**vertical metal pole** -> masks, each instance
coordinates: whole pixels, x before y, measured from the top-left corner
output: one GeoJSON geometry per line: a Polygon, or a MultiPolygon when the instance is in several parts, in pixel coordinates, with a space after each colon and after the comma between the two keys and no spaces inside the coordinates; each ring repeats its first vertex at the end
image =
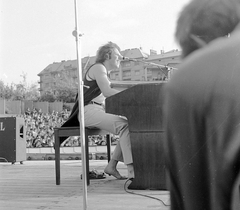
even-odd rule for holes
{"type": "Polygon", "coordinates": [[[84,84],[83,83],[82,77],[81,52],[80,53],[81,47],[79,39],[79,36],[82,36],[82,34],[79,34],[78,29],[78,21],[77,4],[77,0],[74,0],[75,6],[75,31],[73,31],[73,35],[75,36],[76,40],[76,51],[77,55],[78,73],[78,79],[79,83],[78,88],[78,96],[79,112],[79,116],[78,116],[80,127],[81,146],[82,162],[83,191],[83,209],[86,210],[87,208],[87,191],[86,172],[86,159],[85,146],[86,148],[85,141],[85,134],[84,115],[84,105],[83,88],[84,84]]]}

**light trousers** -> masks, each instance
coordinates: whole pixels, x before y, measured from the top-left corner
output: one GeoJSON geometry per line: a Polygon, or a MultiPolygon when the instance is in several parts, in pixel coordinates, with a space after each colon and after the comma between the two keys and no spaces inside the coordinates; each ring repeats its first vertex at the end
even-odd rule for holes
{"type": "Polygon", "coordinates": [[[93,127],[108,131],[108,132],[113,134],[115,135],[119,135],[119,141],[113,153],[112,159],[117,161],[121,161],[125,163],[126,165],[129,164],[133,164],[130,138],[128,124],[128,120],[124,117],[112,114],[106,113],[104,107],[96,104],[89,104],[84,107],[84,115],[85,127],[89,127],[89,128],[93,127]]]}

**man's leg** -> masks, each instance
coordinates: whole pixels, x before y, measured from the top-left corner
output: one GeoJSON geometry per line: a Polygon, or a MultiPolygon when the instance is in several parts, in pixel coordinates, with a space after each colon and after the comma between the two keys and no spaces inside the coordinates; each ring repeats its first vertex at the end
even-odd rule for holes
{"type": "Polygon", "coordinates": [[[116,178],[121,179],[123,178],[119,173],[116,168],[118,161],[123,161],[124,159],[125,164],[132,164],[132,156],[131,149],[130,140],[129,136],[128,123],[126,119],[119,116],[106,113],[103,107],[96,105],[89,105],[85,107],[85,126],[88,127],[95,127],[109,132],[116,135],[119,135],[119,142],[116,147],[113,154],[112,158],[105,169],[105,172],[116,177],[116,178]]]}

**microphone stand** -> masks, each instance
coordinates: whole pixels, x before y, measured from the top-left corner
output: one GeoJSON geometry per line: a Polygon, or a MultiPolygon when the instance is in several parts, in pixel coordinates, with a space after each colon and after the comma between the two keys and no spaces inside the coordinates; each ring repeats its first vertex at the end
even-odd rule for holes
{"type": "Polygon", "coordinates": [[[177,68],[166,66],[168,65],[163,65],[150,62],[142,61],[143,60],[138,60],[136,61],[144,63],[148,65],[152,65],[157,66],[163,68],[168,68],[172,69],[177,70],[177,68]]]}
{"type": "Polygon", "coordinates": [[[87,190],[86,171],[86,159],[85,146],[86,148],[85,141],[85,133],[84,114],[84,107],[83,86],[84,86],[82,78],[82,68],[81,57],[81,53],[79,49],[81,49],[81,45],[79,38],[84,34],[79,34],[78,29],[78,23],[77,18],[78,20],[77,5],[77,0],[74,0],[75,10],[75,29],[72,33],[73,35],[76,39],[76,48],[78,72],[78,79],[79,83],[78,88],[78,97],[79,113],[78,117],[80,128],[81,149],[82,163],[83,191],[83,210],[87,210],[87,190]]]}
{"type": "Polygon", "coordinates": [[[166,66],[168,65],[163,65],[150,62],[148,62],[141,60],[137,60],[135,61],[141,62],[148,65],[151,65],[159,67],[160,70],[164,73],[166,77],[168,76],[168,72],[171,71],[168,69],[172,69],[177,70],[177,68],[166,66]],[[166,74],[161,68],[167,68],[167,76],[166,74]]]}

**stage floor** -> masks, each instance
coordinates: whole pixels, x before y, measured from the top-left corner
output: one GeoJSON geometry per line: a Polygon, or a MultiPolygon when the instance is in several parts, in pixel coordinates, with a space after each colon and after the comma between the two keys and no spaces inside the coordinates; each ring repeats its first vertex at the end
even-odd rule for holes
{"type": "MultiPolygon", "coordinates": [[[[55,161],[24,161],[23,164],[17,163],[13,164],[0,162],[0,209],[3,210],[50,210],[83,210],[83,199],[82,180],[79,178],[82,171],[81,161],[77,160],[61,160],[61,185],[57,186],[55,180],[55,161]]],[[[168,191],[138,190],[128,190],[127,187],[130,183],[125,180],[117,180],[113,177],[106,176],[108,178],[99,180],[91,180],[91,183],[87,190],[87,209],[92,210],[147,210],[169,210],[170,200],[168,191]]],[[[105,160],[90,160],[90,169],[96,168],[99,171],[103,171],[107,161],[105,160]]],[[[127,175],[127,170],[125,165],[121,163],[117,166],[122,175],[127,175]]]]}

